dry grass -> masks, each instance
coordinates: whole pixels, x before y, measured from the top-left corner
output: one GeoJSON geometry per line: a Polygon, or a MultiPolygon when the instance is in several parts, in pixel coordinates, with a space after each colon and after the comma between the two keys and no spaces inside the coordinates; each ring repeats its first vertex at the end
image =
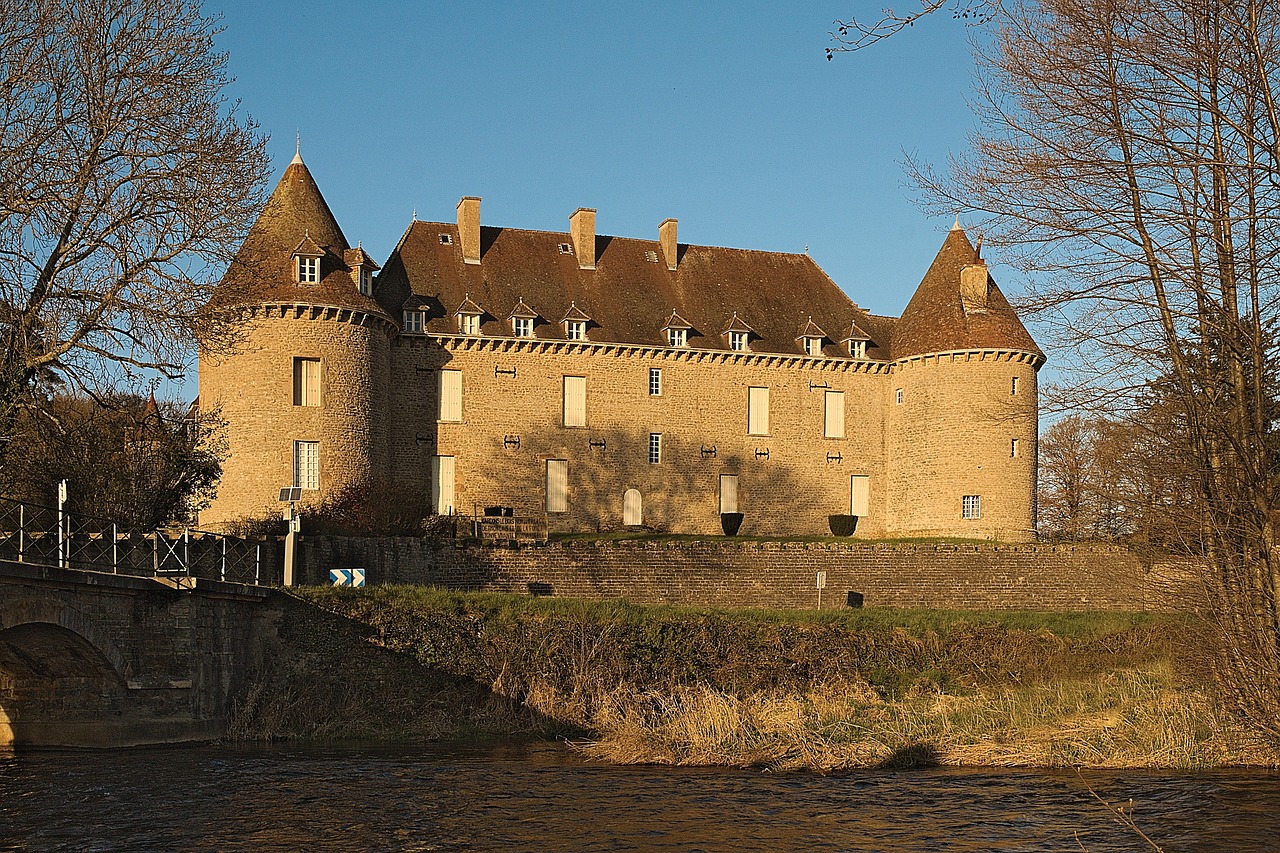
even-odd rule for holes
{"type": "Polygon", "coordinates": [[[1198,768],[1239,764],[1275,765],[1280,757],[1227,718],[1202,691],[1174,686],[1168,672],[1156,671],[1116,671],[1092,678],[1046,685],[980,691],[970,695],[923,693],[888,702],[864,685],[830,686],[800,694],[756,694],[740,698],[706,688],[689,688],[672,693],[617,691],[601,706],[594,723],[600,739],[576,745],[588,757],[613,763],[712,764],[824,770],[872,766],[955,765],[1113,768],[1118,767],[1198,768]]]}

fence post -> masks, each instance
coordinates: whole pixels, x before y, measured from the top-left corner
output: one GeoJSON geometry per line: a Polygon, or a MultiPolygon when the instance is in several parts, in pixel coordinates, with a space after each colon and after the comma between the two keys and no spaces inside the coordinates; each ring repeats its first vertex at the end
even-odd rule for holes
{"type": "Polygon", "coordinates": [[[25,504],[19,504],[19,534],[18,557],[18,562],[24,562],[25,535],[25,504]]]}
{"type": "Polygon", "coordinates": [[[225,536],[220,536],[221,546],[221,556],[220,579],[225,582],[226,580],[227,568],[226,564],[227,556],[227,541],[225,536]]]}
{"type": "Polygon", "coordinates": [[[255,585],[260,585],[260,560],[261,544],[255,546],[255,585]]]}
{"type": "Polygon", "coordinates": [[[159,566],[158,545],[159,535],[158,531],[154,530],[150,533],[153,540],[153,575],[158,576],[159,574],[159,566]]]}
{"type": "Polygon", "coordinates": [[[118,559],[118,523],[112,522],[112,559],[113,573],[119,574],[118,559]]]}
{"type": "Polygon", "coordinates": [[[183,540],[183,561],[185,570],[188,577],[192,576],[189,546],[189,528],[184,527],[183,540]]]}

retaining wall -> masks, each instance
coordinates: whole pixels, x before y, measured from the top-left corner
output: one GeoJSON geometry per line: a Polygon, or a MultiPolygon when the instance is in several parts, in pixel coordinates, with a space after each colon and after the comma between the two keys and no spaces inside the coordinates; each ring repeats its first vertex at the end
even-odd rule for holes
{"type": "Polygon", "coordinates": [[[846,607],[849,591],[862,594],[865,606],[971,609],[1138,610],[1158,608],[1159,596],[1147,582],[1149,568],[1127,550],[1106,546],[875,544],[702,541],[571,541],[532,546],[455,545],[414,538],[311,537],[300,541],[298,582],[325,585],[329,568],[365,568],[369,583],[412,583],[469,591],[496,591],[597,599],[624,598],[636,603],[667,603],[697,606],[810,608],[818,605],[817,572],[827,573],[822,608],[846,607]]]}

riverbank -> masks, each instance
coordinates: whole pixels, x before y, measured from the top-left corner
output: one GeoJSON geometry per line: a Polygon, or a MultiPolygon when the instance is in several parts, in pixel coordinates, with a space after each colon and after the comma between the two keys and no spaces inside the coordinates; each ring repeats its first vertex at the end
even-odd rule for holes
{"type": "Polygon", "coordinates": [[[1217,706],[1196,654],[1193,626],[1177,616],[1121,613],[959,612],[907,610],[717,611],[507,595],[458,594],[418,587],[379,586],[363,590],[300,587],[282,613],[283,658],[237,717],[233,737],[366,738],[417,741],[491,735],[568,738],[591,758],[614,763],[718,764],[821,769],[924,764],[1183,768],[1276,763],[1276,755],[1243,731],[1217,706]]]}

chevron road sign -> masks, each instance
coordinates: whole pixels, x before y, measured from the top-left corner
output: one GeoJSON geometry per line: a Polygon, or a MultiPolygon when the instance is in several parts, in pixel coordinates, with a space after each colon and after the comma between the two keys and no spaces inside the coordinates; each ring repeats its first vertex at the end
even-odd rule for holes
{"type": "Polygon", "coordinates": [[[331,569],[329,575],[332,585],[338,586],[365,587],[365,570],[360,568],[353,569],[331,569]]]}

